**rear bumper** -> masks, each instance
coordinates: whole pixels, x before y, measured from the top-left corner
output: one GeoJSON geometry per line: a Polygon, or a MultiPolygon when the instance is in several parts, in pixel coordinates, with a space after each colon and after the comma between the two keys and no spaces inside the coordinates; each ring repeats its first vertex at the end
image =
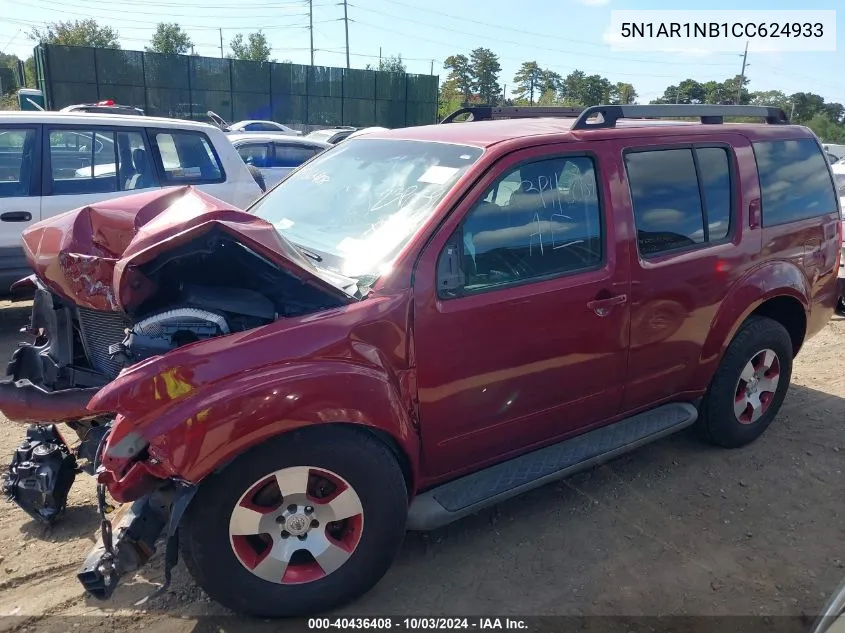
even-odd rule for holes
{"type": "Polygon", "coordinates": [[[2,247],[0,250],[0,296],[7,296],[12,294],[11,287],[13,283],[33,273],[28,264],[22,247],[2,247]]]}

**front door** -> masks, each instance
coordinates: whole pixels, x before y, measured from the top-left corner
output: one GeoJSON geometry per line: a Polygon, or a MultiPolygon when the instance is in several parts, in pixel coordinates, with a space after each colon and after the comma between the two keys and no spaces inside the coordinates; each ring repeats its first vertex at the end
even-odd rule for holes
{"type": "Polygon", "coordinates": [[[627,247],[613,218],[610,188],[602,185],[601,166],[596,154],[575,143],[519,151],[503,158],[484,176],[427,247],[418,266],[414,289],[415,313],[414,334],[421,424],[427,478],[442,478],[565,435],[576,434],[615,415],[620,407],[625,379],[629,321],[629,279],[627,247]]]}

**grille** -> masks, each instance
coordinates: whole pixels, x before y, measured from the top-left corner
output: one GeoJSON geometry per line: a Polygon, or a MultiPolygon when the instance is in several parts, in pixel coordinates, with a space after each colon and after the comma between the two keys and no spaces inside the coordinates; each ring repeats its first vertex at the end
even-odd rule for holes
{"type": "Polygon", "coordinates": [[[119,362],[110,358],[108,351],[110,345],[122,341],[125,336],[124,330],[132,325],[129,321],[118,313],[97,311],[85,308],[79,308],[79,319],[82,339],[85,346],[87,355],[94,369],[112,378],[116,377],[122,368],[119,362]]]}

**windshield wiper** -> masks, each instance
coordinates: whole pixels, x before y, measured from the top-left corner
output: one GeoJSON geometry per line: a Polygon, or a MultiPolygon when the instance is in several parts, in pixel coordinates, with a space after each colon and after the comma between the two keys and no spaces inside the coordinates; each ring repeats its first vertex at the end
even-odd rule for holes
{"type": "Polygon", "coordinates": [[[319,263],[323,261],[323,258],[319,255],[313,252],[308,250],[301,246],[295,243],[296,248],[303,254],[313,260],[319,263]]]}

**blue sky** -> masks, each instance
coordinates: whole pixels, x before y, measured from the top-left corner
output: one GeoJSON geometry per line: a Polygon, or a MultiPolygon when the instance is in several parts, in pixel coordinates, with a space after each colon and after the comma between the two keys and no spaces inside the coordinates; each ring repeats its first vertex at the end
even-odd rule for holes
{"type": "MultiPolygon", "coordinates": [[[[642,103],[661,95],[665,87],[689,76],[700,81],[722,80],[738,73],[741,65],[741,45],[736,51],[699,56],[671,54],[613,52],[603,38],[610,21],[610,9],[740,9],[749,10],[842,9],[837,16],[837,52],[757,53],[750,47],[747,72],[752,90],[812,91],[830,101],[845,102],[845,5],[836,0],[710,0],[705,4],[667,0],[401,0],[350,0],[348,7],[351,66],[358,67],[377,63],[380,47],[384,55],[402,54],[409,72],[429,73],[434,59],[434,73],[446,78],[441,61],[450,54],[466,53],[479,46],[491,48],[500,56],[503,71],[499,80],[510,87],[521,61],[533,60],[564,75],[575,69],[604,75],[613,81],[633,82],[642,103]]],[[[118,30],[124,49],[143,49],[158,21],[178,21],[190,34],[200,55],[220,56],[218,27],[223,26],[224,50],[235,33],[263,29],[272,44],[274,57],[305,64],[309,62],[308,0],[144,0],[124,1],[77,0],[72,4],[56,0],[3,0],[0,28],[0,51],[25,56],[31,53],[32,44],[25,35],[30,28],[51,21],[91,17],[118,30]]],[[[337,0],[313,0],[316,64],[345,66],[343,7],[337,0]]]]}

